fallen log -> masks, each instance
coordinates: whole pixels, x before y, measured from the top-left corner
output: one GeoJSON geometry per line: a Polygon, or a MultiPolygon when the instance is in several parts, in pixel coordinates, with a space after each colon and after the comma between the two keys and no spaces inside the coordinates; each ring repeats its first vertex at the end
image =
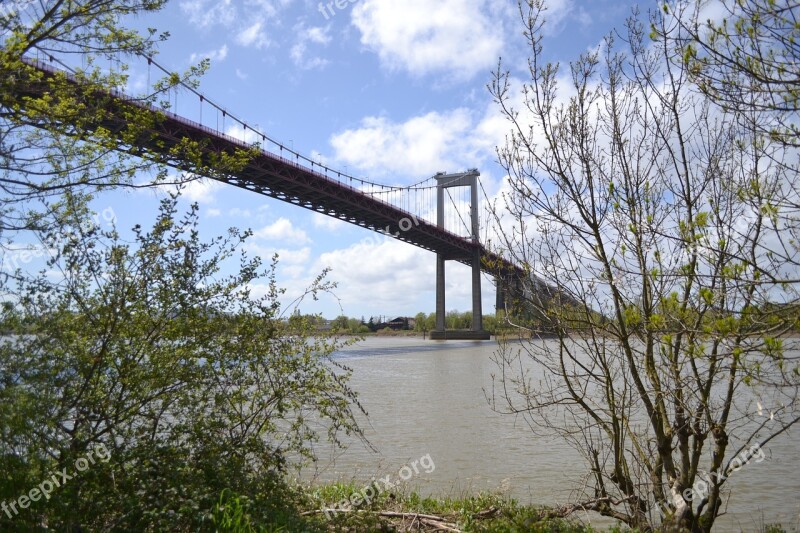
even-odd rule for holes
{"type": "MultiPolygon", "coordinates": [[[[385,518],[395,518],[417,520],[426,525],[443,531],[447,531],[453,533],[463,533],[456,526],[456,524],[449,522],[443,517],[435,515],[407,512],[381,511],[376,511],[352,509],[318,509],[303,512],[300,516],[307,516],[317,514],[354,513],[371,514],[385,518]]],[[[493,511],[491,509],[486,511],[493,511]]]]}

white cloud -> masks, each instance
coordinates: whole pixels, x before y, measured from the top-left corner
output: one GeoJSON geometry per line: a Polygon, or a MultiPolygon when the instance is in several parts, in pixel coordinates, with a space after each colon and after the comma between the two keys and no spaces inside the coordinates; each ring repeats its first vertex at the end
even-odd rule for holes
{"type": "MultiPolygon", "coordinates": [[[[221,182],[189,173],[185,174],[169,174],[165,179],[156,181],[153,177],[143,179],[136,184],[147,187],[136,190],[142,194],[176,194],[180,188],[182,198],[186,200],[200,204],[215,204],[217,194],[227,185],[221,182]]],[[[211,217],[219,216],[220,212],[218,209],[209,209],[205,211],[211,217]]]]}
{"type": "Polygon", "coordinates": [[[423,250],[395,240],[384,240],[376,234],[375,238],[354,245],[348,248],[322,254],[311,271],[321,271],[327,267],[331,268],[330,279],[336,281],[339,285],[337,292],[345,308],[363,305],[364,295],[369,295],[370,306],[377,309],[393,309],[413,307],[420,291],[431,292],[435,291],[435,256],[423,250]]]}
{"type": "Polygon", "coordinates": [[[307,70],[323,68],[329,64],[329,61],[319,56],[307,57],[310,44],[325,46],[329,44],[331,40],[329,33],[329,28],[315,27],[307,28],[301,23],[294,27],[294,31],[297,35],[297,41],[292,47],[290,51],[290,56],[297,67],[307,70]]]}
{"type": "MultiPolygon", "coordinates": [[[[505,216],[498,223],[492,223],[484,210],[487,206],[484,194],[503,211],[503,192],[510,192],[506,178],[496,175],[496,147],[503,144],[510,131],[510,124],[487,95],[483,113],[477,104],[472,111],[462,108],[412,117],[404,122],[393,122],[385,118],[369,117],[363,120],[360,127],[337,133],[330,141],[337,161],[357,168],[355,174],[376,177],[380,181],[390,181],[385,176],[411,175],[422,179],[442,170],[450,172],[477,168],[482,172],[480,193],[482,227],[481,238],[493,240],[495,245],[501,242],[498,235],[513,227],[514,221],[505,216]]],[[[511,106],[520,110],[519,119],[522,124],[535,124],[531,115],[526,113],[519,79],[511,78],[511,106]]],[[[411,200],[419,217],[431,221],[436,220],[435,205],[424,193],[419,201],[411,200]]],[[[456,220],[447,228],[459,234],[467,234],[460,221],[456,220]]],[[[558,102],[566,102],[572,93],[568,84],[558,102]]],[[[534,127],[534,142],[543,142],[540,128],[534,127]]],[[[459,210],[465,218],[469,210],[462,204],[459,210]]],[[[456,192],[455,203],[461,204],[456,192]]]]}
{"type": "Polygon", "coordinates": [[[353,8],[352,21],[361,33],[361,42],[378,55],[385,67],[404,69],[416,75],[435,73],[447,73],[459,79],[469,78],[481,71],[491,68],[501,54],[504,44],[503,22],[489,15],[489,11],[494,9],[492,3],[485,0],[439,0],[435,2],[428,0],[408,0],[401,2],[390,0],[362,0],[353,8]]]}
{"type": "MultiPolygon", "coordinates": [[[[542,16],[545,22],[542,31],[544,35],[551,36],[557,35],[563,32],[568,26],[567,22],[576,22],[584,28],[590,26],[594,22],[592,17],[582,5],[576,5],[576,0],[545,0],[542,16]]],[[[510,21],[511,28],[516,32],[520,27],[519,13],[515,5],[509,10],[511,3],[505,3],[505,9],[500,6],[495,5],[501,13],[503,18],[510,21]]]]}
{"type": "Polygon", "coordinates": [[[222,213],[221,210],[215,208],[211,208],[206,210],[206,213],[209,218],[213,218],[221,216],[222,213]]]}
{"type": "Polygon", "coordinates": [[[234,207],[229,210],[227,214],[232,217],[236,217],[251,218],[253,213],[248,209],[243,209],[238,207],[234,207]]]}
{"type": "Polygon", "coordinates": [[[304,244],[311,241],[305,231],[300,228],[295,227],[290,220],[282,217],[273,223],[254,232],[254,236],[259,239],[285,241],[286,242],[293,242],[297,244],[304,244]]]}
{"type": "MultiPolygon", "coordinates": [[[[402,122],[394,122],[385,117],[365,117],[358,126],[334,134],[329,141],[334,151],[333,159],[352,168],[357,167],[355,173],[373,177],[397,176],[398,174],[421,179],[432,175],[438,171],[458,171],[470,168],[488,169],[496,159],[496,147],[504,145],[506,137],[511,133],[510,123],[487,93],[482,113],[478,103],[472,109],[462,108],[432,112],[411,117],[402,122]]],[[[532,115],[526,108],[520,79],[509,78],[509,104],[518,114],[518,119],[524,130],[533,126],[533,142],[544,142],[544,138],[532,115]]],[[[570,97],[576,92],[564,77],[559,80],[559,87],[563,87],[556,103],[568,103],[570,97]]]]}
{"type": "Polygon", "coordinates": [[[370,175],[385,175],[399,172],[404,174],[422,178],[441,170],[453,170],[467,167],[477,159],[468,155],[471,149],[470,132],[473,122],[470,111],[465,108],[442,113],[434,112],[412,118],[402,123],[394,123],[383,117],[368,117],[362,120],[359,128],[346,130],[333,136],[330,141],[339,160],[358,167],[370,175]]]}
{"type": "Polygon", "coordinates": [[[275,18],[283,9],[292,4],[293,0],[246,0],[245,4],[254,9],[254,11],[261,13],[265,18],[275,18]]]}
{"type": "Polygon", "coordinates": [[[552,35],[558,33],[563,29],[563,24],[576,9],[574,0],[545,0],[545,7],[544,16],[546,23],[543,28],[545,34],[552,35]]]}
{"type": "MultiPolygon", "coordinates": [[[[470,168],[490,168],[496,159],[496,148],[504,143],[511,130],[509,120],[487,92],[482,103],[476,101],[471,108],[461,107],[448,110],[444,109],[410,117],[400,123],[381,116],[370,116],[363,118],[358,126],[335,133],[328,141],[334,150],[333,159],[352,168],[357,167],[355,173],[376,177],[404,175],[422,179],[440,171],[458,171],[470,168]]],[[[532,125],[536,141],[543,141],[532,115],[525,105],[522,79],[511,77],[509,81],[509,104],[518,114],[518,119],[523,126],[532,125]]],[[[562,77],[558,80],[561,88],[557,103],[567,103],[575,91],[567,79],[562,77]]]]}
{"type": "Polygon", "coordinates": [[[191,54],[190,59],[190,63],[195,63],[203,59],[209,59],[212,63],[217,62],[221,62],[227,57],[228,53],[228,49],[227,45],[223,45],[220,49],[207,52],[203,53],[195,53],[191,54]]]}
{"type": "Polygon", "coordinates": [[[593,24],[594,20],[591,14],[582,7],[581,6],[576,14],[575,18],[578,22],[583,28],[587,28],[593,24]]]}
{"type": "Polygon", "coordinates": [[[249,127],[247,129],[237,124],[235,124],[226,128],[225,134],[229,136],[242,141],[248,144],[252,144],[257,142],[259,138],[259,134],[249,127]]]}
{"type": "Polygon", "coordinates": [[[280,24],[280,13],[294,1],[292,0],[183,0],[180,4],[181,11],[187,15],[190,23],[199,28],[218,26],[238,29],[236,41],[243,46],[265,47],[271,43],[266,35],[264,22],[267,21],[276,26],[280,24]]]}
{"type": "Polygon", "coordinates": [[[207,27],[216,24],[227,26],[233,23],[236,18],[236,9],[231,0],[187,0],[180,3],[180,7],[183,12],[189,16],[190,23],[201,28],[207,27]]]}
{"type": "Polygon", "coordinates": [[[182,190],[182,197],[193,202],[209,204],[216,201],[215,195],[226,185],[218,181],[205,178],[198,178],[187,183],[182,190]]]}
{"type": "Polygon", "coordinates": [[[264,25],[262,20],[256,20],[255,22],[241,30],[236,37],[236,42],[242,46],[247,47],[264,48],[269,46],[270,42],[264,30],[264,25]]]}
{"type": "Polygon", "coordinates": [[[318,228],[333,232],[335,231],[344,229],[349,223],[336,218],[318,213],[314,213],[312,217],[312,221],[315,227],[318,228]]]}
{"type": "MultiPolygon", "coordinates": [[[[370,313],[411,313],[419,311],[432,311],[435,305],[436,271],[436,260],[434,254],[402,242],[375,234],[350,247],[322,254],[308,272],[318,272],[328,267],[332,270],[327,277],[338,284],[336,292],[346,313],[349,309],[361,308],[370,313]],[[364,295],[370,295],[367,302],[364,295]]],[[[452,261],[447,263],[446,292],[446,303],[448,310],[455,308],[466,310],[471,309],[471,272],[469,268],[452,261]]],[[[484,314],[493,313],[495,294],[486,280],[483,284],[483,295],[484,314]]]]}
{"type": "Polygon", "coordinates": [[[313,27],[308,29],[305,33],[305,38],[310,42],[319,44],[326,45],[330,43],[331,39],[328,28],[317,27],[313,27]]]}
{"type": "Polygon", "coordinates": [[[269,262],[274,254],[278,254],[278,264],[282,267],[301,267],[301,269],[308,265],[311,255],[311,250],[307,247],[295,250],[291,250],[284,248],[278,248],[262,245],[249,241],[243,246],[250,254],[261,257],[265,262],[269,262]]]}
{"type": "Polygon", "coordinates": [[[299,250],[278,249],[276,252],[279,257],[279,261],[281,264],[303,266],[307,265],[309,261],[311,253],[310,248],[306,247],[299,250]]]}

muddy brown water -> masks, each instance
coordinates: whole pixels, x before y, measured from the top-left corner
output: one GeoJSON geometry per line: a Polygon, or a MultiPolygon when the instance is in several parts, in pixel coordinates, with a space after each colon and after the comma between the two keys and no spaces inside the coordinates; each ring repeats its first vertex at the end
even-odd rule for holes
{"type": "MultiPolygon", "coordinates": [[[[523,418],[494,413],[486,401],[485,391],[491,388],[491,375],[498,370],[490,358],[497,349],[496,342],[429,341],[419,338],[371,337],[344,350],[337,357],[355,371],[351,383],[370,415],[365,432],[377,453],[355,441],[344,451],[319,449],[321,460],[315,472],[305,471],[303,477],[315,477],[321,481],[341,480],[367,484],[374,479],[388,479],[392,483],[404,482],[424,494],[456,497],[480,491],[502,491],[525,503],[555,505],[568,501],[571,491],[579,485],[586,470],[579,453],[559,440],[535,436],[523,418]]],[[[717,520],[716,532],[757,531],[762,524],[781,523],[787,531],[800,531],[800,427],[770,443],[765,450],[765,460],[748,464],[729,478],[732,494],[727,506],[727,514],[717,520]]],[[[579,518],[597,527],[605,527],[613,523],[590,512],[579,518]]]]}

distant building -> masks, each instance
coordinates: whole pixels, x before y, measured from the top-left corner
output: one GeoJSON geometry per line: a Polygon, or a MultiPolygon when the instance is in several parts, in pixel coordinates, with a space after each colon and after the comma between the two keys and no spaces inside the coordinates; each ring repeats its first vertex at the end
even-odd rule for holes
{"type": "Polygon", "coordinates": [[[408,317],[400,316],[386,322],[379,322],[377,325],[377,329],[384,329],[388,328],[396,331],[400,331],[410,329],[408,322],[408,317]]]}

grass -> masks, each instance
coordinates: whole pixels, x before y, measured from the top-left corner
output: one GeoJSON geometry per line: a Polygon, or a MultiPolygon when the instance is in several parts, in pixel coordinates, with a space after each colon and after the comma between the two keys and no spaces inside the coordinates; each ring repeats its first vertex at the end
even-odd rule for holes
{"type": "Polygon", "coordinates": [[[363,491],[364,486],[353,483],[336,483],[318,487],[308,492],[311,496],[304,515],[312,518],[312,522],[323,531],[351,532],[362,531],[443,531],[488,532],[508,533],[517,532],[539,532],[582,533],[594,530],[568,520],[548,517],[548,509],[521,505],[517,501],[502,494],[483,493],[472,496],[439,498],[425,497],[414,491],[396,490],[381,492],[348,512],[330,512],[326,515],[320,511],[337,507],[337,502],[342,502],[363,491]]]}
{"type": "MultiPolygon", "coordinates": [[[[374,497],[342,512],[337,512],[337,503],[350,499],[354,494],[363,493],[364,485],[353,482],[328,484],[312,487],[285,487],[286,492],[266,501],[250,501],[225,492],[215,508],[208,530],[220,533],[284,533],[417,532],[535,533],[588,533],[599,531],[570,519],[554,517],[552,509],[522,504],[504,493],[482,493],[457,497],[424,497],[418,493],[401,487],[386,491],[375,491],[374,497]]],[[[754,531],[765,533],[787,533],[780,525],[760,523],[754,531]]],[[[611,533],[636,533],[624,526],[619,525],[601,530],[611,533]]]]}

